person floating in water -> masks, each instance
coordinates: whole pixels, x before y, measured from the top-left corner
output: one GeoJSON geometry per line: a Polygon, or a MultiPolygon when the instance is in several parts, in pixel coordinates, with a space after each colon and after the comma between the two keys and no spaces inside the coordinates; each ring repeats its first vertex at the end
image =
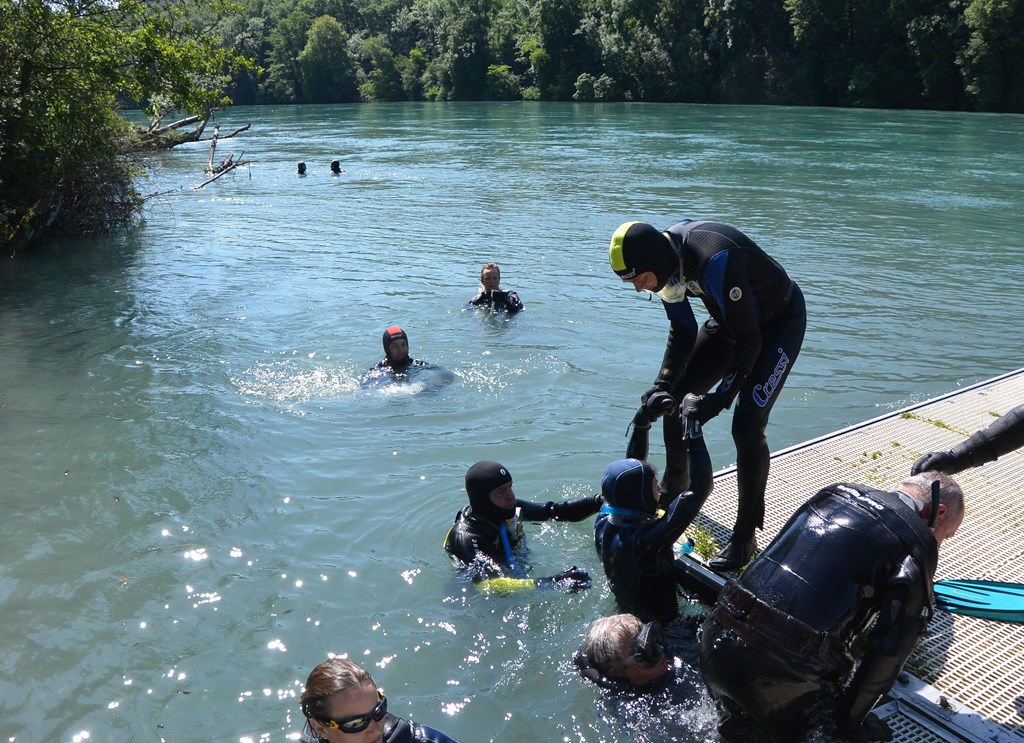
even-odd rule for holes
{"type": "Polygon", "coordinates": [[[470,300],[470,304],[474,306],[496,310],[504,309],[510,314],[521,311],[524,306],[517,293],[513,291],[505,291],[500,288],[500,267],[495,263],[487,263],[482,267],[480,275],[480,285],[479,292],[470,300]]]}
{"type": "Polygon", "coordinates": [[[362,388],[377,387],[394,382],[422,382],[424,391],[429,390],[435,391],[448,384],[454,379],[454,375],[448,370],[425,361],[412,358],[409,353],[409,345],[407,333],[399,326],[395,325],[387,328],[384,332],[382,340],[385,357],[367,372],[361,381],[362,388]]]}
{"type": "Polygon", "coordinates": [[[591,626],[583,642],[574,655],[573,659],[580,675],[604,688],[613,690],[650,687],[668,675],[670,665],[657,623],[645,623],[635,615],[626,613],[598,619],[591,626]]]}
{"type": "Polygon", "coordinates": [[[303,176],[306,175],[306,162],[299,162],[297,165],[297,169],[296,171],[297,175],[303,176]]]}
{"type": "Polygon", "coordinates": [[[301,710],[307,722],[299,738],[300,743],[343,743],[360,741],[378,743],[456,743],[453,739],[436,729],[400,718],[388,712],[388,699],[368,672],[347,658],[334,657],[318,665],[308,676],[300,701],[301,710]]]}
{"type": "Polygon", "coordinates": [[[446,536],[444,547],[450,558],[482,590],[506,592],[541,589],[553,589],[570,592],[589,587],[591,582],[588,572],[573,566],[554,576],[535,579],[528,577],[526,567],[520,563],[513,549],[523,540],[522,521],[582,521],[597,512],[603,500],[599,494],[571,501],[535,503],[517,499],[512,488],[512,477],[504,466],[494,461],[480,461],[471,466],[464,478],[470,504],[459,511],[454,524],[446,536]]]}
{"type": "Polygon", "coordinates": [[[333,160],[330,164],[330,169],[332,174],[343,174],[346,172],[341,169],[339,160],[333,160]]]}

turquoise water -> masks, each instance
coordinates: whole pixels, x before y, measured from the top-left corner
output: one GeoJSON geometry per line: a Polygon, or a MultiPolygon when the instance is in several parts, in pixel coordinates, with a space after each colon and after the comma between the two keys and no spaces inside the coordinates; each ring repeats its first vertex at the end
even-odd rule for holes
{"type": "MultiPolygon", "coordinates": [[[[1024,117],[943,113],[666,105],[466,104],[234,108],[221,114],[222,132],[251,121],[253,129],[217,148],[254,161],[200,190],[208,145],[187,145],[156,158],[145,223],[130,235],[98,243],[69,241],[0,268],[0,446],[3,453],[0,590],[0,734],[12,741],[285,741],[302,727],[296,699],[308,671],[330,653],[345,653],[372,671],[398,713],[435,726],[462,741],[698,741],[712,738],[713,711],[684,663],[678,687],[650,702],[609,701],[577,677],[569,659],[592,618],[614,611],[586,523],[528,526],[533,573],[547,576],[573,563],[593,571],[595,588],[577,595],[480,596],[457,581],[440,545],[464,497],[462,474],[478,458],[506,463],[523,499],[562,499],[595,492],[604,466],[624,453],[626,425],[658,367],[668,326],[661,308],[620,283],[607,266],[607,241],[619,222],[640,218],[665,227],[685,217],[718,219],[739,226],[786,266],[808,297],[805,345],[767,431],[773,451],[1021,366],[1024,117]],[[435,396],[359,389],[359,376],[382,356],[380,333],[395,322],[407,329],[413,354],[450,369],[457,379],[435,396]],[[518,290],[528,309],[510,320],[464,311],[483,261],[500,262],[504,287],[518,290]],[[330,160],[340,158],[345,175],[331,176],[330,160]]],[[[707,426],[716,470],[734,461],[726,417],[707,426]]]]}

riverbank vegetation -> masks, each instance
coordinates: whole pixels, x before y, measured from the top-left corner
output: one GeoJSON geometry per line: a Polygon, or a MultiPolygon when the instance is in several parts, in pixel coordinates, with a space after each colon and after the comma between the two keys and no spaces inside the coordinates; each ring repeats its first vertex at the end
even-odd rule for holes
{"type": "Polygon", "coordinates": [[[226,42],[245,49],[266,72],[261,78],[247,73],[234,78],[232,95],[236,103],[258,103],[490,99],[640,101],[805,105],[1024,112],[1024,0],[744,0],[325,0],[243,0],[243,11],[220,26],[226,42]]]}
{"type": "Polygon", "coordinates": [[[133,184],[142,137],[115,114],[119,106],[143,107],[159,128],[165,114],[175,109],[203,117],[232,100],[235,104],[482,100],[624,101],[769,104],[1024,112],[1024,0],[683,0],[241,0],[230,5],[223,0],[0,0],[0,243],[20,247],[49,227],[80,234],[113,228],[132,221],[141,201],[133,184]]]}
{"type": "Polygon", "coordinates": [[[178,109],[205,116],[216,107],[228,104],[224,86],[249,64],[208,29],[227,6],[218,1],[153,3],[137,0],[0,0],[0,245],[14,254],[45,232],[56,231],[79,235],[109,231],[133,222],[142,201],[134,182],[141,169],[137,153],[145,137],[116,113],[127,102],[142,106],[154,122],[154,132],[165,114],[178,109]]]}

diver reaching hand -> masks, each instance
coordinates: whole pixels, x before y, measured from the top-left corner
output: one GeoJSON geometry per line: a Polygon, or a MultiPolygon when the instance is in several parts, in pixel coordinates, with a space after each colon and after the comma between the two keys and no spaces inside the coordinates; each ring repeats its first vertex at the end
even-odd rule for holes
{"type": "Polygon", "coordinates": [[[550,589],[571,592],[590,587],[591,583],[588,571],[573,566],[554,576],[534,579],[529,577],[527,567],[521,563],[515,549],[523,539],[522,521],[580,521],[594,514],[601,507],[602,499],[599,494],[570,501],[535,503],[517,499],[512,488],[512,477],[504,466],[494,461],[479,461],[470,467],[465,476],[465,487],[471,503],[458,512],[454,524],[446,536],[444,547],[455,564],[482,590],[507,591],[550,589]]]}
{"type": "Polygon", "coordinates": [[[947,451],[938,451],[927,454],[914,463],[911,473],[915,474],[930,470],[937,470],[952,475],[969,468],[979,467],[1023,446],[1024,446],[1024,405],[1019,405],[1000,417],[986,428],[979,431],[947,451]]]}
{"type": "Polygon", "coordinates": [[[698,396],[688,394],[683,401],[682,409],[689,464],[690,489],[671,498],[666,514],[658,516],[660,488],[654,467],[645,461],[629,458],[612,462],[605,470],[601,486],[605,504],[594,523],[595,544],[620,611],[635,614],[645,621],[672,621],[678,614],[674,544],[696,517],[713,488],[712,467],[700,424],[693,414],[702,399],[698,396]]]}

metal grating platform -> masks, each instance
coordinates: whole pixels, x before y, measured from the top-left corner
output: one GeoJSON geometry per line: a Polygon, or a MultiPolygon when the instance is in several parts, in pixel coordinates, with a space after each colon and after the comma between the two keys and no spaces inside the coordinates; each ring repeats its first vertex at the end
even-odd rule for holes
{"type": "MultiPolygon", "coordinates": [[[[1024,368],[1004,376],[898,411],[773,454],[766,496],[765,529],[758,535],[759,545],[765,546],[799,505],[824,486],[835,482],[859,482],[888,490],[908,475],[912,463],[925,452],[948,449],[1024,401],[1024,368]]],[[[883,707],[898,741],[953,740],[1024,741],[1024,625],[994,622],[937,611],[928,631],[905,669],[948,699],[956,710],[988,730],[981,734],[955,734],[940,730],[930,709],[922,716],[908,712],[921,702],[945,712],[918,690],[883,707]]],[[[966,517],[955,538],[943,543],[936,578],[970,578],[1024,583],[1024,449],[955,476],[965,493],[966,517]]],[[[731,468],[715,474],[715,489],[697,523],[712,532],[719,545],[726,543],[736,510],[735,469],[731,468]]]]}

